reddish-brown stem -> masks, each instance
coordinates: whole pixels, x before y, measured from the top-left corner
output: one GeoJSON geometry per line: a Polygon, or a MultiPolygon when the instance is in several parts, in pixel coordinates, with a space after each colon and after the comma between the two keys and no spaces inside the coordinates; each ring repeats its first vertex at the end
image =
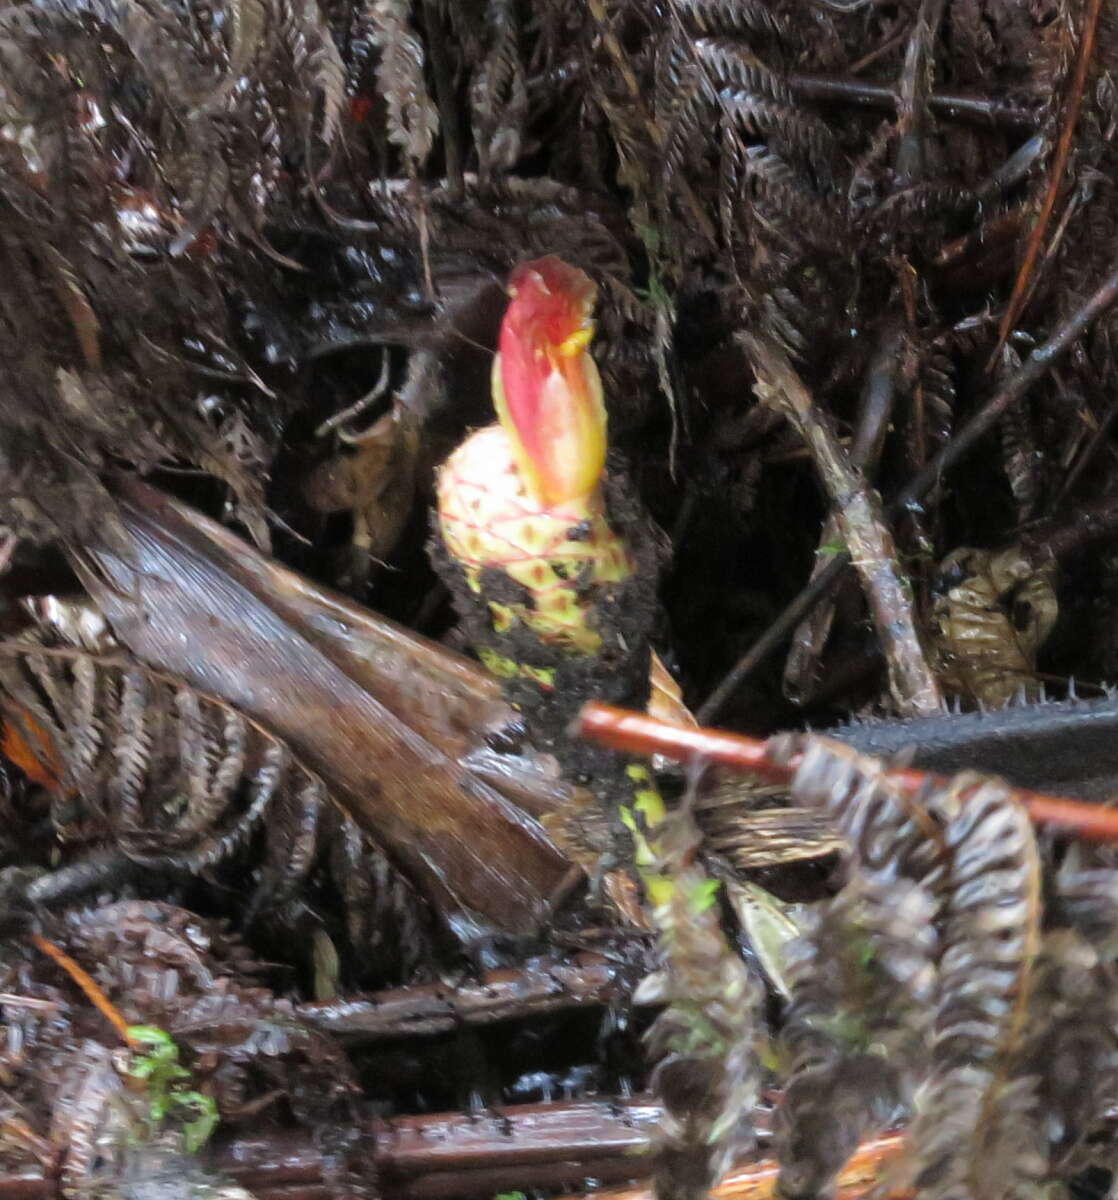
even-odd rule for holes
{"type": "Polygon", "coordinates": [[[119,1011],[111,1002],[97,983],[76,961],[54,944],[36,933],[31,933],[30,938],[33,945],[66,972],[87,998],[106,1019],[126,1045],[134,1045],[134,1040],[130,1034],[127,1022],[119,1011]]]}
{"type": "Polygon", "coordinates": [[[1046,231],[1054,210],[1067,164],[1084,94],[1087,74],[1093,53],[1102,0],[1091,0],[1085,13],[1074,73],[1067,99],[1059,136],[1053,155],[1047,187],[1039,214],[1029,236],[1024,255],[1010,298],[999,326],[999,337],[988,364],[988,370],[997,362],[1014,323],[1023,309],[1046,231]]]}
{"type": "MultiPolygon", "coordinates": [[[[576,723],[576,733],[602,745],[628,753],[644,756],[659,754],[679,762],[716,765],[751,774],[769,783],[790,783],[798,765],[797,757],[786,764],[772,761],[765,741],[712,729],[675,726],[639,713],[592,701],[584,707],[576,723]]],[[[1014,788],[1013,795],[1035,822],[1091,841],[1118,842],[1118,811],[1064,798],[1014,788]]],[[[914,769],[896,769],[889,772],[889,778],[911,794],[916,794],[924,785],[937,783],[941,777],[914,769]]]]}
{"type": "MultiPolygon", "coordinates": [[[[880,1179],[884,1166],[896,1157],[903,1143],[903,1134],[889,1133],[863,1143],[849,1160],[836,1181],[836,1195],[844,1200],[851,1200],[863,1194],[880,1179]]],[[[710,1192],[711,1200],[772,1200],[780,1165],[771,1159],[763,1159],[733,1168],[710,1192]]],[[[652,1200],[652,1193],[646,1186],[596,1192],[596,1200],[652,1200]]],[[[573,1196],[563,1200],[576,1200],[573,1196]]]]}

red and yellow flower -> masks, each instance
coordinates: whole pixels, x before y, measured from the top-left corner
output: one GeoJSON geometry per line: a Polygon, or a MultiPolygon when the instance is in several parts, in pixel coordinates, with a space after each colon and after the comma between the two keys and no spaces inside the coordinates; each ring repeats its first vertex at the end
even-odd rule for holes
{"type": "Polygon", "coordinates": [[[464,569],[469,587],[480,593],[482,572],[500,569],[525,590],[524,603],[489,602],[491,618],[498,633],[520,621],[544,642],[591,654],[601,642],[593,627],[592,585],[621,582],[634,571],[627,549],[607,524],[601,488],[606,454],[606,417],[600,376],[588,349],[594,330],[592,315],[597,289],[583,272],[551,256],[519,266],[509,279],[510,302],[502,323],[492,374],[493,395],[499,423],[473,433],[442,466],[437,483],[439,528],[449,554],[464,569]]]}

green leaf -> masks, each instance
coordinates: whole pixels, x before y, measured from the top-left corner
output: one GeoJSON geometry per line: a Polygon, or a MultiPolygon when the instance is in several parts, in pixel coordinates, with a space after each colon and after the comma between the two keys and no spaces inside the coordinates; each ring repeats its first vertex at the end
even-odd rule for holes
{"type": "Polygon", "coordinates": [[[689,907],[694,914],[698,915],[707,911],[713,906],[716,900],[721,883],[715,879],[704,879],[692,888],[688,898],[689,907]]]}
{"type": "Polygon", "coordinates": [[[197,1091],[175,1093],[174,1098],[177,1104],[195,1109],[198,1115],[184,1124],[182,1133],[184,1150],[188,1153],[195,1153],[206,1143],[219,1123],[220,1118],[216,1104],[213,1098],[197,1091]]]}
{"type": "Polygon", "coordinates": [[[127,1035],[131,1041],[161,1047],[168,1050],[173,1051],[173,1056],[177,1057],[177,1048],[173,1040],[167,1032],[160,1027],[137,1025],[127,1026],[127,1035]]]}

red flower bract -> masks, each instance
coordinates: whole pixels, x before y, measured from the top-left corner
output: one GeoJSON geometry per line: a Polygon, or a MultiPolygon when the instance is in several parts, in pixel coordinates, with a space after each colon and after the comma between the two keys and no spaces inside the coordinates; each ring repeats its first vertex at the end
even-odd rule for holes
{"type": "Polygon", "coordinates": [[[587,347],[593,335],[592,312],[597,290],[587,275],[554,256],[519,265],[509,278],[510,303],[503,320],[493,374],[493,394],[499,418],[511,438],[526,485],[543,504],[558,504],[593,492],[600,478],[606,454],[605,413],[599,374],[587,347]]]}

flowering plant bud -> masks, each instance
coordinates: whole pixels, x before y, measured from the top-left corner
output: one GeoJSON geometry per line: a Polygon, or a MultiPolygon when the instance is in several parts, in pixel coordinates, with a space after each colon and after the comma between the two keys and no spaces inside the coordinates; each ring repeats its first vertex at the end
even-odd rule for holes
{"type": "Polygon", "coordinates": [[[585,274],[552,256],[519,266],[509,279],[510,302],[500,330],[499,350],[493,364],[493,394],[499,420],[509,437],[528,491],[543,505],[559,504],[592,493],[598,486],[606,456],[606,418],[599,373],[588,349],[594,330],[591,316],[596,295],[595,285],[585,274]]]}

